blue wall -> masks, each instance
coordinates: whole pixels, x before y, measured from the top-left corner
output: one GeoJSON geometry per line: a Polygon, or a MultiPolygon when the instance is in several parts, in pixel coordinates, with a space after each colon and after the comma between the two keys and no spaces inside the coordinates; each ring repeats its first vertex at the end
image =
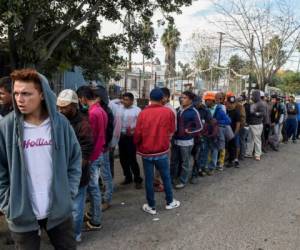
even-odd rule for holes
{"type": "Polygon", "coordinates": [[[71,89],[75,90],[79,88],[81,86],[86,84],[86,82],[83,76],[83,74],[81,69],[82,68],[74,66],[74,71],[66,71],[63,76],[64,88],[65,89],[71,89]]]}

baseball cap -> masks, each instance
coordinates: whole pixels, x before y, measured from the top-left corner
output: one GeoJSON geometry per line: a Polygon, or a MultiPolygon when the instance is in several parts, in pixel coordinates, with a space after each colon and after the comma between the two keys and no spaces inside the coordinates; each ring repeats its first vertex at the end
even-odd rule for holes
{"type": "Polygon", "coordinates": [[[260,91],[260,95],[261,97],[265,97],[265,93],[262,91],[260,91]]]}
{"type": "Polygon", "coordinates": [[[230,96],[228,97],[227,98],[227,102],[231,103],[235,103],[236,100],[235,96],[230,96]]]}
{"type": "Polygon", "coordinates": [[[210,100],[214,101],[215,99],[215,93],[211,92],[206,92],[204,96],[204,100],[210,100]]]}
{"type": "Polygon", "coordinates": [[[74,103],[78,104],[79,102],[78,97],[75,91],[74,91],[70,89],[66,89],[62,91],[61,91],[59,95],[58,94],[57,102],[57,106],[62,107],[68,106],[69,104],[74,103]]]}
{"type": "Polygon", "coordinates": [[[150,100],[157,101],[161,101],[163,99],[164,95],[163,91],[159,88],[154,88],[150,93],[150,100]]]}

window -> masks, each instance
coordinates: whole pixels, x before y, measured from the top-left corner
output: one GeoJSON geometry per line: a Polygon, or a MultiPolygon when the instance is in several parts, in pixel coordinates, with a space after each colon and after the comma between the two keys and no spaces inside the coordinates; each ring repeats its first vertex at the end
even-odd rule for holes
{"type": "Polygon", "coordinates": [[[137,79],[131,79],[131,89],[136,89],[138,88],[137,84],[138,86],[137,82],[137,79]]]}

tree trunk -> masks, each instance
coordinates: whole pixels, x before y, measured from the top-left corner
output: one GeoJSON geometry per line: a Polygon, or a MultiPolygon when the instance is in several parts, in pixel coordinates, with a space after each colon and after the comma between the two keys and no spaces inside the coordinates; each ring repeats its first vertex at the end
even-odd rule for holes
{"type": "Polygon", "coordinates": [[[9,53],[11,65],[12,70],[17,69],[19,66],[19,57],[17,51],[15,39],[14,34],[14,32],[9,26],[8,31],[8,35],[9,49],[9,53]]]}

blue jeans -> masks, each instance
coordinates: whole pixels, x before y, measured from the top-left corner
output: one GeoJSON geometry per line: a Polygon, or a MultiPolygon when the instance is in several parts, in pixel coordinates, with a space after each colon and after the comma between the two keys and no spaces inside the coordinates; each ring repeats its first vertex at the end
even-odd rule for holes
{"type": "Polygon", "coordinates": [[[83,222],[84,216],[85,204],[86,196],[87,186],[82,186],[84,187],[80,187],[74,201],[73,206],[73,212],[72,212],[74,224],[75,234],[76,239],[81,237],[81,230],[83,222]]]}
{"type": "Polygon", "coordinates": [[[191,154],[193,146],[183,146],[173,145],[172,149],[171,158],[171,175],[173,179],[176,179],[178,176],[180,181],[183,184],[187,184],[192,173],[192,168],[191,161],[192,157],[191,154]],[[180,172],[179,173],[179,168],[181,164],[182,168],[180,172]]]}
{"type": "Polygon", "coordinates": [[[298,123],[297,118],[288,118],[286,121],[286,129],[287,137],[288,141],[292,136],[292,140],[296,140],[297,130],[298,123]]]}
{"type": "Polygon", "coordinates": [[[103,154],[103,165],[100,169],[100,172],[103,183],[105,187],[105,191],[103,195],[103,200],[108,203],[111,203],[113,191],[113,182],[111,173],[110,164],[109,151],[108,151],[104,153],[103,154]]]}
{"type": "Polygon", "coordinates": [[[198,162],[199,160],[199,170],[205,171],[204,170],[206,169],[208,160],[208,156],[209,150],[208,145],[209,139],[206,137],[202,137],[200,141],[200,152],[198,162]]]}
{"type": "Polygon", "coordinates": [[[214,139],[209,139],[208,142],[208,149],[209,153],[208,153],[210,156],[209,165],[208,163],[208,168],[209,170],[213,170],[216,169],[218,160],[218,154],[219,150],[218,145],[212,140],[214,139]]]}
{"type": "Polygon", "coordinates": [[[197,177],[199,173],[199,171],[204,171],[206,168],[207,163],[208,159],[208,138],[203,136],[200,139],[199,145],[197,145],[197,149],[195,157],[195,161],[193,171],[193,177],[197,177]]]}
{"type": "Polygon", "coordinates": [[[162,179],[164,187],[166,198],[166,203],[169,204],[173,201],[173,196],[171,180],[169,167],[169,163],[168,154],[163,154],[165,155],[154,157],[143,157],[143,164],[144,168],[145,180],[146,196],[148,204],[150,207],[155,208],[154,185],[153,187],[154,173],[154,167],[158,170],[162,179]]]}
{"type": "Polygon", "coordinates": [[[92,218],[91,221],[92,224],[97,225],[101,224],[102,214],[101,203],[101,191],[99,187],[100,167],[104,165],[104,161],[103,154],[101,154],[98,159],[97,159],[93,162],[92,163],[90,167],[90,180],[88,186],[87,191],[90,197],[90,213],[92,218]]]}

